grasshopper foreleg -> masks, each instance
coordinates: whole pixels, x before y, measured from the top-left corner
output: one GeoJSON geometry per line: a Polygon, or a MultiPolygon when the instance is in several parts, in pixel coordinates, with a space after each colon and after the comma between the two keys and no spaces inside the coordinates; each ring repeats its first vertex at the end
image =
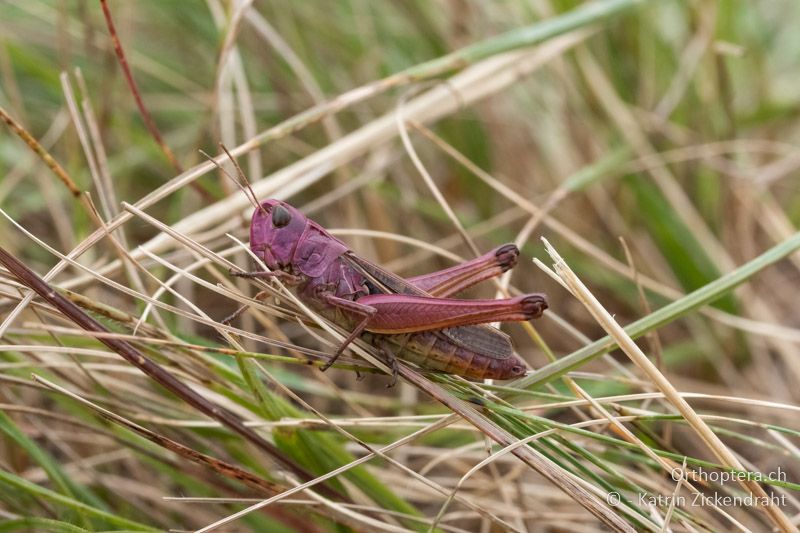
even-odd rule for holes
{"type": "Polygon", "coordinates": [[[336,352],[326,364],[321,367],[322,372],[327,370],[340,356],[348,345],[361,335],[377,311],[375,308],[336,296],[331,293],[324,293],[319,296],[327,303],[363,317],[363,319],[343,342],[336,352]]]}
{"type": "MultiPolygon", "coordinates": [[[[221,323],[227,325],[231,325],[231,323],[245,312],[251,306],[248,304],[244,304],[231,314],[222,320],[221,323]]],[[[259,301],[264,299],[270,294],[266,291],[260,291],[252,298],[259,301]]]]}
{"type": "MultiPolygon", "coordinates": [[[[276,278],[281,279],[289,285],[295,285],[300,282],[300,278],[292,274],[279,270],[267,271],[240,272],[229,269],[229,275],[233,277],[238,277],[250,279],[267,279],[276,278]]],[[[222,323],[228,325],[246,311],[250,306],[246,304],[239,308],[226,318],[222,320],[222,323]]],[[[264,299],[267,295],[266,291],[262,291],[253,296],[257,300],[264,299]]]]}
{"type": "Polygon", "coordinates": [[[300,278],[292,274],[280,270],[268,271],[238,272],[231,269],[228,274],[235,277],[237,277],[252,279],[265,279],[278,278],[290,285],[295,285],[300,282],[300,278]]]}

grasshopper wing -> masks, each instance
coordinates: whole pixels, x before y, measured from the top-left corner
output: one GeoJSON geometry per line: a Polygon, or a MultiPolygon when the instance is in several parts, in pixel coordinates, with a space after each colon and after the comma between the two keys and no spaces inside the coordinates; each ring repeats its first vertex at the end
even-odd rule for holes
{"type": "MultiPolygon", "coordinates": [[[[513,347],[509,336],[495,328],[487,325],[470,325],[442,329],[437,334],[445,337],[449,342],[482,355],[496,359],[504,359],[513,356],[513,347]]],[[[350,252],[340,256],[367,279],[375,287],[381,292],[389,294],[407,294],[421,296],[431,295],[401,277],[378,266],[350,252]]]]}

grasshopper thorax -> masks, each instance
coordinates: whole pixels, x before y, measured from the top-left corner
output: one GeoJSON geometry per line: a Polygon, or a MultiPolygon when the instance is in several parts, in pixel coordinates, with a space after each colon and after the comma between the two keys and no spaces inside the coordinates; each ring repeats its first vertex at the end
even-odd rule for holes
{"type": "Polygon", "coordinates": [[[263,260],[270,270],[280,270],[294,274],[303,274],[309,278],[316,278],[322,275],[338,257],[347,251],[347,246],[327,232],[320,226],[309,219],[296,208],[279,200],[271,199],[262,202],[252,217],[250,231],[250,247],[259,259],[263,260]]]}

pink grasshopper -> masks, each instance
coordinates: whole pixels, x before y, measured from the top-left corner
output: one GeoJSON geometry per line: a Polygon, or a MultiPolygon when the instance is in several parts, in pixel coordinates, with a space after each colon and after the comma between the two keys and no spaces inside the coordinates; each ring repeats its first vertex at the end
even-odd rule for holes
{"type": "Polygon", "coordinates": [[[480,282],[500,274],[516,265],[519,252],[514,244],[503,245],[480,257],[447,269],[408,279],[404,279],[357,256],[343,243],[289,204],[278,200],[266,200],[257,207],[252,217],[250,229],[250,248],[271,270],[234,275],[255,278],[280,277],[303,302],[325,318],[351,332],[322,370],[326,370],[359,335],[381,351],[397,376],[396,356],[426,369],[459,375],[471,379],[508,379],[524,375],[526,364],[517,356],[507,335],[486,324],[490,322],[525,321],[539,317],[548,306],[543,294],[531,294],[500,300],[461,300],[447,297],[480,282]]]}

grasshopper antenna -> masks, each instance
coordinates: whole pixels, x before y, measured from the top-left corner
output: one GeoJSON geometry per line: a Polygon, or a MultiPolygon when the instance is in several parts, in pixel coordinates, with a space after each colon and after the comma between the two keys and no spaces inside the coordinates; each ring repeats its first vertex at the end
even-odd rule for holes
{"type": "Polygon", "coordinates": [[[241,181],[246,187],[250,194],[254,202],[262,212],[266,213],[264,209],[261,205],[256,196],[248,179],[235,158],[231,154],[221,141],[218,146],[226,153],[233,164],[241,181]]]}
{"type": "Polygon", "coordinates": [[[217,162],[214,158],[202,150],[198,151],[217,167],[221,171],[236,184],[245,195],[254,207],[255,209],[260,210],[266,215],[266,213],[263,207],[257,200],[256,196],[243,172],[238,164],[225,147],[220,143],[221,147],[234,164],[238,174],[243,180],[246,185],[246,187],[217,162]]]}

